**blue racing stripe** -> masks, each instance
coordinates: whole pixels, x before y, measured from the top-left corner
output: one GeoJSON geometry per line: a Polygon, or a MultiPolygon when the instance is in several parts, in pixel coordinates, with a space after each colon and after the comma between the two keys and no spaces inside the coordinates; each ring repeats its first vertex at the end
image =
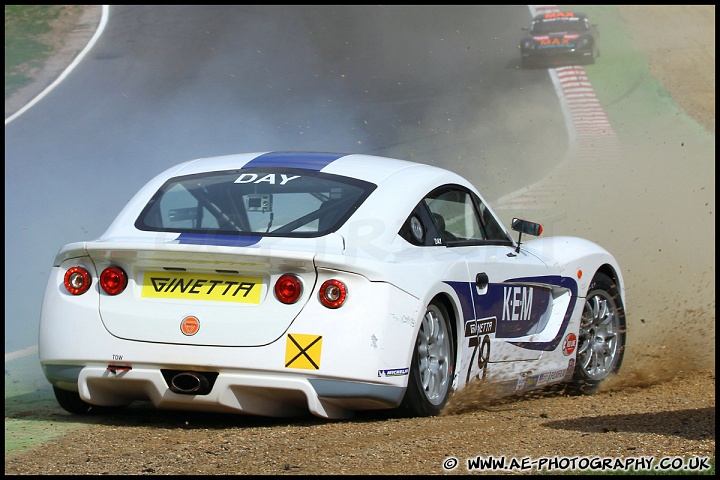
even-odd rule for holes
{"type": "Polygon", "coordinates": [[[257,157],[247,163],[243,168],[262,168],[275,167],[296,168],[319,171],[334,161],[341,157],[347,154],[331,153],[301,152],[270,152],[257,157]]]}
{"type": "Polygon", "coordinates": [[[260,236],[228,235],[205,234],[183,233],[176,238],[180,244],[206,245],[244,247],[251,246],[256,244],[263,238],[260,236]]]}

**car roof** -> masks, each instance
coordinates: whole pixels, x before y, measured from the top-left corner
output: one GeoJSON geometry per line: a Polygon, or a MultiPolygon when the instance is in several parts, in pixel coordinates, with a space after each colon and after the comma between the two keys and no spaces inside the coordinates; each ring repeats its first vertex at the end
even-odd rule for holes
{"type": "Polygon", "coordinates": [[[166,178],[216,171],[256,168],[284,168],[303,169],[346,176],[363,180],[379,185],[388,179],[403,174],[408,178],[412,177],[416,182],[422,178],[433,179],[450,176],[449,181],[453,180],[459,182],[464,181],[457,174],[435,166],[392,158],[365,154],[355,154],[320,152],[269,151],[265,152],[245,153],[195,159],[176,166],[164,173],[166,178]]]}
{"type": "Polygon", "coordinates": [[[170,167],[145,184],[130,200],[102,237],[124,237],[137,231],[132,225],[148,202],[168,179],[181,176],[232,170],[274,168],[301,169],[345,176],[370,182],[378,186],[341,229],[353,229],[359,224],[369,224],[382,217],[389,229],[378,237],[389,243],[390,236],[394,234],[420,199],[436,187],[447,184],[461,185],[480,195],[477,189],[465,178],[451,171],[442,168],[410,161],[372,155],[316,152],[270,152],[245,153],[195,159],[170,167]]]}

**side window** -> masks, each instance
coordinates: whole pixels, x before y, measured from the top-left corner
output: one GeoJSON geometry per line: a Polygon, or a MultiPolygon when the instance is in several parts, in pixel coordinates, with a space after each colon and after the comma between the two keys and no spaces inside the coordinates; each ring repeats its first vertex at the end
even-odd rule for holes
{"type": "Polygon", "coordinates": [[[438,228],[441,232],[446,243],[473,241],[479,241],[485,238],[475,207],[473,200],[469,192],[453,187],[446,187],[427,197],[425,202],[433,217],[438,228]]]}
{"type": "Polygon", "coordinates": [[[440,232],[437,229],[434,221],[424,202],[420,202],[406,220],[398,233],[403,238],[410,243],[419,246],[434,246],[445,245],[440,232]]]}
{"type": "Polygon", "coordinates": [[[492,213],[478,196],[473,195],[479,210],[481,225],[485,232],[485,239],[490,240],[512,243],[512,240],[504,229],[492,213]]]}
{"type": "Polygon", "coordinates": [[[512,245],[512,239],[478,195],[461,186],[453,185],[446,185],[429,193],[415,209],[399,233],[408,241],[417,245],[443,245],[452,246],[493,244],[498,245],[512,245]],[[423,234],[422,238],[413,237],[413,226],[417,235],[423,234]],[[418,224],[424,229],[421,233],[418,224]]]}

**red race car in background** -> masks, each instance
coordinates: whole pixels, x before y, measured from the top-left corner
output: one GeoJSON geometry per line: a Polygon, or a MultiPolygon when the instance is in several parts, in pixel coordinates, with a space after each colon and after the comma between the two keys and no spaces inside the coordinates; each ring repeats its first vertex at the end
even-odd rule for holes
{"type": "Polygon", "coordinates": [[[578,64],[593,64],[600,53],[599,46],[599,32],[596,24],[591,23],[585,14],[576,12],[549,12],[537,15],[533,19],[530,26],[523,29],[530,33],[521,40],[519,47],[521,51],[521,64],[523,68],[538,66],[564,66],[578,64]]]}

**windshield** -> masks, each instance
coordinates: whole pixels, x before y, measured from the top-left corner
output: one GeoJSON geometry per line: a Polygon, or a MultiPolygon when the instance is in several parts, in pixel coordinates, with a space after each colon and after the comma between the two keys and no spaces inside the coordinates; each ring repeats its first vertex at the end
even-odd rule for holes
{"type": "Polygon", "coordinates": [[[312,171],[292,169],[244,169],[230,171],[206,173],[174,178],[167,181],[153,197],[144,209],[135,224],[138,229],[146,231],[165,231],[199,233],[225,233],[272,236],[309,237],[324,235],[339,228],[375,188],[374,184],[345,177],[312,171]]]}
{"type": "Polygon", "coordinates": [[[558,17],[554,18],[544,18],[533,22],[531,28],[531,33],[535,35],[555,33],[558,32],[581,33],[587,31],[589,28],[589,24],[586,18],[574,17],[558,17]]]}

